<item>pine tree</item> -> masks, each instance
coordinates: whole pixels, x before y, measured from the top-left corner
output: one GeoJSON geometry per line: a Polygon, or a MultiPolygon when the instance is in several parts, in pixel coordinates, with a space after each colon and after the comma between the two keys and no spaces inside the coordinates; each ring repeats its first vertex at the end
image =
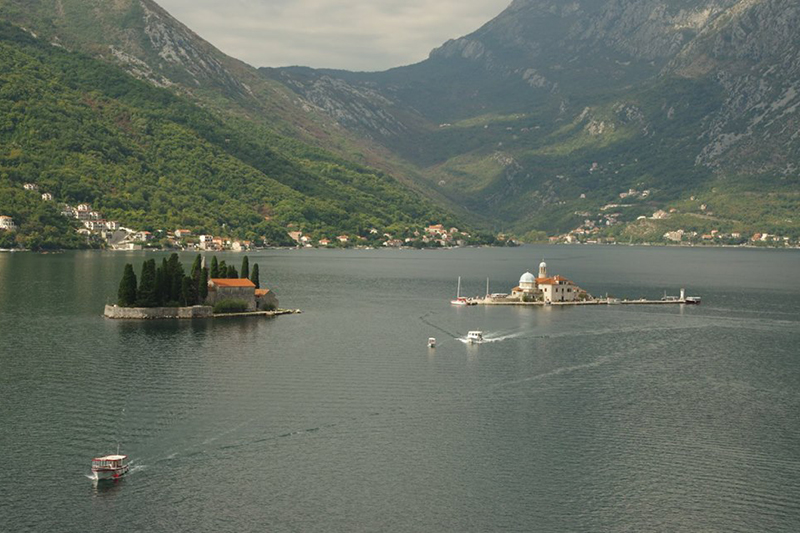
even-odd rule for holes
{"type": "Polygon", "coordinates": [[[136,301],[137,289],[137,281],[132,264],[125,264],[124,271],[119,287],[118,294],[118,305],[124,307],[129,307],[134,305],[136,301]]]}
{"type": "Polygon", "coordinates": [[[217,278],[223,278],[223,279],[228,277],[228,268],[225,261],[224,260],[219,263],[217,278]]]}
{"type": "Polygon", "coordinates": [[[205,268],[201,269],[200,278],[198,286],[199,303],[203,304],[208,295],[208,289],[209,269],[205,268]]]}
{"type": "Polygon", "coordinates": [[[243,256],[240,274],[241,279],[242,278],[249,278],[249,260],[247,256],[243,256]]]}
{"type": "Polygon", "coordinates": [[[156,273],[155,260],[151,259],[143,262],[142,270],[141,274],[139,287],[137,295],[137,305],[141,307],[154,307],[158,306],[158,297],[156,291],[156,273]]]}
{"type": "Polygon", "coordinates": [[[259,271],[259,267],[258,263],[257,263],[253,265],[253,266],[251,274],[250,279],[255,285],[257,289],[260,288],[259,271]]]}
{"type": "Polygon", "coordinates": [[[218,261],[216,256],[213,256],[211,263],[210,272],[210,278],[219,278],[219,268],[218,261]]]}
{"type": "Polygon", "coordinates": [[[227,267],[228,269],[228,273],[227,278],[232,279],[240,278],[234,266],[232,265],[231,265],[227,267]]]}

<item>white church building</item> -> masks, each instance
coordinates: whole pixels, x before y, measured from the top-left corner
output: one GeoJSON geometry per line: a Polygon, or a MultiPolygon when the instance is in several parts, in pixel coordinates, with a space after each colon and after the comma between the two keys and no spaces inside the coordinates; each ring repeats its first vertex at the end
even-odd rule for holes
{"type": "Polygon", "coordinates": [[[531,272],[526,272],[521,276],[518,286],[512,289],[511,298],[529,302],[542,301],[546,303],[557,302],[569,302],[590,297],[587,293],[565,277],[557,275],[550,277],[547,273],[547,264],[543,261],[539,264],[538,276],[534,276],[531,272]]]}

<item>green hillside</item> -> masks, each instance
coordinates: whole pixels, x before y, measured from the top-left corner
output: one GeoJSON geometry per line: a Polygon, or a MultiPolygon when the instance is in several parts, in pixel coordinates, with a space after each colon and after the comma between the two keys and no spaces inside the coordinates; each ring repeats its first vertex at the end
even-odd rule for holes
{"type": "Polygon", "coordinates": [[[663,208],[700,216],[690,224],[678,216],[657,224],[659,230],[693,226],[703,232],[735,226],[735,232],[768,232],[796,238],[800,235],[800,167],[796,164],[800,151],[800,45],[800,11],[793,0],[578,0],[567,3],[556,0],[515,0],[506,10],[470,35],[446,42],[421,63],[374,74],[300,68],[260,69],[265,77],[280,82],[331,114],[343,127],[379,143],[417,169],[433,190],[471,212],[491,218],[498,227],[522,235],[532,230],[553,235],[572,230],[587,220],[606,224],[604,206],[623,203],[612,224],[624,223],[604,234],[620,236],[621,228],[663,208]],[[620,202],[630,189],[649,192],[620,202]]]}
{"type": "Polygon", "coordinates": [[[384,175],[340,160],[323,151],[278,135],[257,123],[204,109],[172,92],[135,79],[115,66],[48,44],[5,22],[0,25],[0,213],[12,216],[20,227],[17,244],[24,246],[75,246],[79,244],[66,219],[57,215],[57,203],[91,203],[96,210],[128,227],[146,230],[185,228],[255,240],[264,235],[273,244],[287,243],[285,225],[293,224],[307,232],[333,236],[341,232],[355,233],[371,227],[384,228],[422,225],[429,222],[456,223],[450,217],[384,175]],[[39,192],[22,191],[23,182],[37,183],[39,192]],[[53,193],[56,203],[41,202],[40,192],[53,193]]]}

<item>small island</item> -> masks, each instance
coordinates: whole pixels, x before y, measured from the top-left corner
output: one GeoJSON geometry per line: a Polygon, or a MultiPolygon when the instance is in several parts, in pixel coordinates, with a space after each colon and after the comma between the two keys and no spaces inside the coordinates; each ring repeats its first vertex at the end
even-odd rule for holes
{"type": "Polygon", "coordinates": [[[487,279],[487,293],[485,297],[467,298],[467,305],[525,305],[534,306],[557,305],[593,305],[616,304],[700,304],[701,298],[697,296],[686,296],[685,289],[681,288],[679,296],[669,296],[665,293],[663,298],[658,300],[640,299],[620,299],[608,296],[596,298],[570,280],[560,275],[548,276],[547,265],[543,260],[539,265],[538,276],[534,276],[531,272],[525,272],[520,278],[518,286],[514,287],[510,293],[489,293],[487,279]]]}
{"type": "Polygon", "coordinates": [[[256,263],[251,271],[247,255],[243,258],[240,271],[213,256],[210,267],[205,266],[205,258],[198,254],[187,276],[177,254],[173,253],[168,259],[164,258],[158,267],[154,259],[144,260],[138,282],[132,264],[126,264],[119,287],[117,305],[105,305],[104,317],[115,319],[157,319],[176,318],[180,319],[240,316],[273,316],[298,312],[279,309],[278,297],[269,288],[261,287],[259,267],[256,263]]]}

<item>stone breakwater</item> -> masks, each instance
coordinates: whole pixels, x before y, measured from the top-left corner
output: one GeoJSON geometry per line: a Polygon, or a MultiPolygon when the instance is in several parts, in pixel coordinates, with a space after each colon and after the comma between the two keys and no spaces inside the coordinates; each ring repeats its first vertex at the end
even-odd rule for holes
{"type": "Polygon", "coordinates": [[[154,307],[150,308],[140,307],[122,307],[115,305],[106,305],[104,312],[105,318],[118,319],[178,319],[209,318],[213,317],[213,308],[209,306],[173,307],[154,307]]]}
{"type": "Polygon", "coordinates": [[[214,314],[212,306],[170,307],[136,308],[122,307],[115,305],[105,305],[104,316],[111,319],[128,319],[137,320],[160,319],[182,319],[205,318],[219,318],[253,316],[262,316],[271,317],[289,314],[298,314],[302,312],[298,309],[290,310],[280,309],[272,311],[259,311],[236,313],[214,314]]]}

